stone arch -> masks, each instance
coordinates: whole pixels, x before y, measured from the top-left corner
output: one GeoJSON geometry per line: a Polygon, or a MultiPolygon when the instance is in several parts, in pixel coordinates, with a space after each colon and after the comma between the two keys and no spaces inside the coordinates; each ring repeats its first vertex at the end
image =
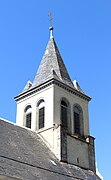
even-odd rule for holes
{"type": "Polygon", "coordinates": [[[31,108],[32,108],[30,104],[26,105],[24,109],[24,113],[26,113],[28,109],[29,110],[31,108]]]}

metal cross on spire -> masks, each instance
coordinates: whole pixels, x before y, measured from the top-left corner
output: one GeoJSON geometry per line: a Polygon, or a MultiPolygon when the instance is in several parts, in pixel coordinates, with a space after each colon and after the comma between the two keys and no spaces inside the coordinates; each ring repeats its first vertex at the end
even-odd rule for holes
{"type": "Polygon", "coordinates": [[[48,13],[48,14],[51,27],[52,27],[53,16],[51,12],[48,13]]]}

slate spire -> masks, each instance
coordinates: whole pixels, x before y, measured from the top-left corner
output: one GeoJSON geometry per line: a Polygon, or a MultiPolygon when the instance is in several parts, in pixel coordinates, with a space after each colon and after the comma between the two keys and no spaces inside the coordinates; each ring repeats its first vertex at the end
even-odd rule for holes
{"type": "Polygon", "coordinates": [[[47,45],[46,48],[45,52],[43,56],[39,67],[33,82],[31,87],[40,85],[42,84],[53,78],[57,79],[68,85],[73,87],[73,84],[68,73],[66,68],[59,51],[53,36],[53,28],[52,26],[49,28],[50,32],[50,37],[47,45]]]}

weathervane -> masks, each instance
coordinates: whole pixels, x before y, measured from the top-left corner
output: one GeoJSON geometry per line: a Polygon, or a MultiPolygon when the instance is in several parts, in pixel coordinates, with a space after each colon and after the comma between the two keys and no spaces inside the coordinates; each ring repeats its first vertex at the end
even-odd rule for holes
{"type": "Polygon", "coordinates": [[[52,28],[52,25],[53,17],[51,12],[48,13],[49,19],[51,26],[52,28]]]}

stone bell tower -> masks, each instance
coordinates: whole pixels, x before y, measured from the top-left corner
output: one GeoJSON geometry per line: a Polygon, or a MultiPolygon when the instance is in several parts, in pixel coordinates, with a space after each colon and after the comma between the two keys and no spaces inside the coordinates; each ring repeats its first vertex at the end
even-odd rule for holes
{"type": "Polygon", "coordinates": [[[89,127],[88,106],[88,102],[92,99],[83,92],[76,80],[72,82],[59,51],[53,36],[53,27],[50,27],[50,37],[44,54],[37,72],[33,82],[31,84],[30,80],[26,85],[24,89],[20,94],[15,97],[17,104],[17,112],[16,123],[20,126],[24,126],[29,129],[36,131],[46,144],[59,160],[67,163],[76,165],[83,168],[88,169],[95,171],[95,161],[94,142],[94,138],[90,136],[89,127]]]}

